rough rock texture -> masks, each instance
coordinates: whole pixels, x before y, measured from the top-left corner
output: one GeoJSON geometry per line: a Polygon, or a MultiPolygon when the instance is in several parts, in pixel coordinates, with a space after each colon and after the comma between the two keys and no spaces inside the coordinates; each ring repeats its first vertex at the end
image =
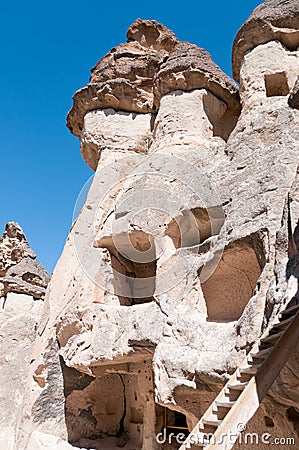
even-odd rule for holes
{"type": "Polygon", "coordinates": [[[129,28],[127,32],[127,37],[129,41],[136,41],[140,42],[143,47],[152,48],[156,50],[165,50],[169,52],[173,50],[178,41],[176,37],[173,32],[168,29],[163,25],[154,20],[145,20],[137,19],[129,28]]]}
{"type": "Polygon", "coordinates": [[[237,116],[240,112],[240,108],[238,90],[236,84],[226,75],[222,71],[213,61],[209,53],[201,48],[193,44],[183,42],[176,45],[175,49],[166,60],[160,66],[155,82],[155,101],[159,107],[160,98],[168,93],[178,90],[189,91],[196,89],[207,89],[218,98],[226,103],[228,108],[237,116]]]}
{"type": "MultiPolygon", "coordinates": [[[[54,449],[67,448],[67,442],[77,448],[142,450],[175,449],[175,445],[161,445],[156,440],[156,434],[171,426],[191,429],[264,330],[269,325],[285,303],[298,296],[299,224],[298,154],[299,130],[299,112],[288,105],[288,96],[298,70],[298,52],[286,49],[280,42],[261,42],[243,56],[240,78],[241,115],[234,84],[212,64],[205,52],[189,44],[179,43],[173,34],[155,22],[138,20],[128,31],[129,42],[110,52],[93,70],[93,83],[84,90],[95,95],[87,100],[83,91],[76,94],[68,120],[70,129],[81,138],[81,151],[88,164],[96,171],[84,205],[73,226],[48,288],[29,373],[15,445],[20,450],[50,446],[54,449]],[[138,88],[150,106],[143,110],[137,94],[138,88]],[[121,96],[126,85],[133,94],[121,96]],[[153,69],[157,74],[147,82],[146,78],[153,69]],[[120,94],[109,96],[116,85],[120,94]]],[[[248,426],[249,431],[296,438],[298,414],[296,349],[248,426]]],[[[246,449],[249,445],[237,444],[235,448],[246,449]]],[[[258,446],[266,450],[268,444],[258,446]]]]}
{"type": "Polygon", "coordinates": [[[232,56],[233,66],[233,75],[238,82],[240,78],[240,70],[243,58],[246,53],[261,44],[276,40],[281,42],[284,46],[290,50],[296,50],[299,45],[299,3],[295,0],[267,0],[256,8],[246,22],[242,26],[238,32],[234,40],[232,56]]]}
{"type": "Polygon", "coordinates": [[[150,128],[152,119],[150,114],[140,114],[124,112],[116,112],[113,108],[108,109],[87,112],[84,119],[84,125],[81,136],[81,154],[86,162],[92,169],[96,170],[100,157],[102,162],[109,161],[111,152],[115,147],[115,142],[119,142],[118,150],[120,155],[126,155],[128,151],[147,154],[151,138],[150,128]]]}
{"type": "Polygon", "coordinates": [[[17,223],[11,222],[6,225],[5,231],[0,239],[0,276],[3,277],[6,273],[9,268],[18,263],[24,258],[27,257],[35,258],[36,256],[30,247],[20,226],[17,223]]]}
{"type": "Polygon", "coordinates": [[[21,228],[17,223],[9,222],[6,226],[3,236],[0,240],[0,285],[2,284],[2,289],[1,296],[6,296],[9,292],[13,292],[31,295],[35,298],[40,298],[44,297],[46,288],[49,281],[48,275],[41,264],[36,259],[36,255],[30,247],[21,228]]]}
{"type": "Polygon", "coordinates": [[[32,348],[35,339],[43,302],[41,298],[44,297],[46,288],[49,278],[45,270],[36,259],[36,255],[30,247],[20,226],[13,222],[7,223],[0,245],[0,264],[1,268],[0,287],[0,401],[0,450],[16,450],[15,442],[21,405],[24,394],[28,369],[32,361],[32,348]]]}
{"type": "Polygon", "coordinates": [[[83,126],[84,117],[87,112],[101,108],[108,108],[139,113],[149,113],[154,111],[153,82],[159,66],[173,49],[179,41],[173,33],[162,25],[153,20],[144,21],[137,19],[130,27],[127,32],[128,42],[112,49],[106,56],[99,61],[93,69],[89,84],[74,95],[74,105],[67,117],[67,125],[72,133],[80,137],[83,126]]]}
{"type": "Polygon", "coordinates": [[[35,300],[32,296],[18,293],[9,292],[6,297],[1,297],[0,324],[0,399],[1,406],[0,413],[0,450],[13,450],[17,448],[15,445],[15,436],[17,432],[18,423],[28,372],[32,357],[32,350],[40,317],[43,300],[35,300]]]}
{"type": "Polygon", "coordinates": [[[242,83],[241,88],[243,92],[242,101],[244,107],[251,107],[251,104],[256,104],[259,100],[263,100],[265,96],[275,98],[287,96],[294,85],[299,71],[299,51],[287,51],[280,42],[273,41],[262,45],[255,48],[245,56],[242,63],[241,74],[242,83]],[[267,55],[267,65],[265,65],[265,55],[267,55]]]}
{"type": "Polygon", "coordinates": [[[208,52],[195,45],[180,42],[173,33],[162,25],[153,20],[144,21],[137,19],[130,27],[127,33],[128,41],[111,50],[105,57],[100,60],[92,70],[89,84],[74,94],[74,105],[68,115],[67,125],[73,134],[80,137],[83,127],[84,116],[89,111],[108,108],[138,113],[155,113],[158,108],[161,96],[177,89],[190,90],[210,87],[210,91],[227,103],[231,114],[238,115],[240,111],[237,86],[212,60],[208,52]]]}
{"type": "Polygon", "coordinates": [[[293,89],[290,95],[288,100],[289,106],[291,106],[293,108],[299,109],[299,77],[298,77],[295,84],[293,89]]]}

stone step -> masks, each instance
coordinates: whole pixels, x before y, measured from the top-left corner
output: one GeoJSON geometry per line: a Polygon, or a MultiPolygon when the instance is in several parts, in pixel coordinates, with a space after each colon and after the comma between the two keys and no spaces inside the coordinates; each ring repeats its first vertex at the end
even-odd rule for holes
{"type": "Polygon", "coordinates": [[[253,358],[259,358],[263,359],[265,358],[271,353],[272,349],[271,347],[268,348],[260,350],[255,353],[248,355],[251,356],[253,358]]]}
{"type": "Polygon", "coordinates": [[[234,384],[228,384],[227,387],[229,390],[243,391],[246,387],[248,384],[248,382],[237,382],[234,384]]]}
{"type": "Polygon", "coordinates": [[[203,417],[202,422],[204,426],[208,426],[216,428],[222,423],[222,420],[218,420],[213,418],[204,418],[203,417]]]}
{"type": "Polygon", "coordinates": [[[293,316],[282,320],[278,323],[273,326],[272,329],[273,330],[285,329],[293,320],[293,316]]]}
{"type": "Polygon", "coordinates": [[[270,334],[266,337],[262,339],[262,342],[269,343],[276,343],[279,339],[284,333],[284,331],[282,331],[274,334],[270,334]]]}
{"type": "Polygon", "coordinates": [[[289,307],[280,313],[280,316],[284,316],[287,315],[292,314],[294,315],[299,309],[299,304],[295,304],[295,305],[289,307]]]}
{"type": "Polygon", "coordinates": [[[229,401],[215,401],[215,407],[220,408],[225,408],[230,409],[235,403],[235,401],[231,401],[227,400],[229,401]]]}
{"type": "Polygon", "coordinates": [[[240,368],[238,370],[239,374],[242,375],[244,374],[249,375],[255,375],[261,366],[261,364],[257,364],[255,365],[251,365],[246,367],[240,368]]]}

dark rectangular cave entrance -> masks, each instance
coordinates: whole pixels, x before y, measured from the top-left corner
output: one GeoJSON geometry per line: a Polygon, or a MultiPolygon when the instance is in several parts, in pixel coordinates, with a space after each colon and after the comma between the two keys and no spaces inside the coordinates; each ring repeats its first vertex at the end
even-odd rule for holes
{"type": "Polygon", "coordinates": [[[287,96],[289,93],[290,89],[288,85],[287,77],[286,72],[277,72],[279,73],[268,74],[264,76],[265,85],[266,93],[267,97],[280,96],[287,96]]]}
{"type": "Polygon", "coordinates": [[[164,407],[164,427],[166,431],[166,436],[168,436],[172,433],[174,438],[175,437],[180,434],[184,434],[186,438],[189,434],[187,423],[186,416],[178,411],[170,409],[166,407],[164,407]]]}

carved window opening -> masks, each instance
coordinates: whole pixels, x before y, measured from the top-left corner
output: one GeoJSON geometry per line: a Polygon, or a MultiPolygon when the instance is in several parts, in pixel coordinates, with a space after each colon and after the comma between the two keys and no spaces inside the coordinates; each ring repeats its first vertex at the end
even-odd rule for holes
{"type": "Polygon", "coordinates": [[[149,235],[141,231],[136,231],[132,233],[120,235],[114,237],[108,236],[101,239],[96,245],[101,248],[107,248],[109,252],[113,274],[114,293],[118,296],[121,305],[128,306],[145,303],[153,301],[153,297],[156,287],[156,265],[157,265],[155,248],[153,240],[149,235]]]}
{"type": "Polygon", "coordinates": [[[263,245],[259,237],[255,235],[241,239],[231,244],[225,248],[221,259],[216,269],[209,279],[202,284],[202,290],[206,303],[208,320],[213,321],[226,322],[238,320],[242,314],[248,302],[253,295],[259,278],[265,265],[265,257],[263,245]]]}
{"type": "Polygon", "coordinates": [[[264,418],[265,426],[268,427],[273,428],[275,426],[274,422],[272,418],[268,416],[264,416],[264,418]]]}
{"type": "Polygon", "coordinates": [[[290,90],[288,84],[287,77],[285,72],[278,72],[280,73],[269,74],[264,76],[266,92],[267,97],[280,96],[286,96],[288,95],[290,90]]]}

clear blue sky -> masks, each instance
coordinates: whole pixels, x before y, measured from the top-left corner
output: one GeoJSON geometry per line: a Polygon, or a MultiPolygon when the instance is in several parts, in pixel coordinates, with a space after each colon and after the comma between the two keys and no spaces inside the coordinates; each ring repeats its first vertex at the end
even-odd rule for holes
{"type": "Polygon", "coordinates": [[[227,73],[231,74],[231,48],[233,39],[238,29],[252,11],[261,1],[257,0],[197,1],[182,2],[168,1],[97,1],[57,0],[47,1],[27,0],[1,1],[0,25],[1,47],[1,69],[0,73],[1,101],[0,113],[1,183],[0,236],[7,221],[16,221],[20,223],[32,247],[47,270],[51,272],[61,252],[71,224],[74,205],[82,186],[92,173],[81,158],[79,150],[79,140],[71,135],[65,126],[65,117],[71,106],[73,93],[88,82],[90,68],[111,48],[126,40],[125,34],[128,27],[136,18],[156,19],[172,29],[180,39],[192,42],[208,50],[217,64],[227,73]]]}

